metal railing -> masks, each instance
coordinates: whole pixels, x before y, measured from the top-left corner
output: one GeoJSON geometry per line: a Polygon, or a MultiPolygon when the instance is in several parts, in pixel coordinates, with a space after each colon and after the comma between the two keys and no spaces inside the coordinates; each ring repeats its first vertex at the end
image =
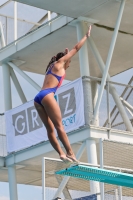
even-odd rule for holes
{"type": "Polygon", "coordinates": [[[5,120],[4,113],[1,113],[0,116],[0,156],[5,157],[7,154],[6,139],[5,124],[5,120]]]}
{"type": "MultiPolygon", "coordinates": [[[[106,84],[104,88],[104,91],[100,107],[98,117],[98,126],[102,127],[106,127],[109,129],[117,129],[127,131],[126,125],[125,124],[123,120],[123,115],[122,117],[121,112],[120,107],[118,110],[118,106],[117,106],[113,96],[111,93],[110,86],[111,85],[116,92],[114,93],[117,95],[122,107],[123,107],[129,121],[130,121],[131,125],[133,125],[133,100],[132,102],[133,96],[133,77],[132,77],[129,82],[130,83],[126,84],[110,81],[106,81],[106,84]]],[[[97,83],[97,92],[98,94],[99,90],[101,82],[101,78],[92,77],[90,76],[88,77],[84,76],[83,79],[89,79],[91,84],[92,82],[92,85],[94,81],[96,85],[97,83]]],[[[93,106],[94,108],[95,106],[93,103],[93,106]]],[[[93,118],[93,114],[92,115],[92,120],[93,118]]],[[[98,95],[97,93],[97,97],[98,99],[98,95]]],[[[94,114],[94,111],[95,107],[93,111],[94,114]]]]}
{"type": "MultiPolygon", "coordinates": [[[[104,200],[116,200],[120,199],[121,200],[120,197],[118,188],[115,189],[109,190],[108,190],[104,192],[104,200]]],[[[100,197],[101,193],[97,193],[96,196],[99,197],[100,197]]]]}
{"type": "MultiPolygon", "coordinates": [[[[101,127],[105,127],[110,130],[112,129],[116,129],[120,130],[127,131],[127,129],[125,125],[122,117],[111,94],[110,93],[110,88],[109,84],[111,83],[115,88],[119,97],[119,98],[122,103],[128,118],[132,125],[133,125],[133,100],[132,102],[133,96],[133,77],[132,77],[128,85],[109,81],[106,82],[106,83],[102,99],[100,107],[97,126],[101,127]]],[[[6,140],[5,125],[5,121],[4,114],[0,114],[0,156],[4,156],[7,155],[6,146],[6,140]]],[[[83,77],[83,79],[89,79],[91,83],[95,81],[96,84],[97,82],[97,94],[100,86],[101,80],[100,78],[90,77],[83,77]]],[[[92,114],[92,119],[93,117],[93,112],[92,114]]],[[[91,120],[89,123],[90,123],[91,126],[91,120]]],[[[95,107],[94,104],[93,107],[95,107]]],[[[94,108],[93,111],[94,113],[94,108]]]]}
{"type": "Polygon", "coordinates": [[[49,23],[49,26],[51,21],[59,17],[60,15],[56,13],[48,11],[46,11],[46,14],[42,17],[41,18],[38,22],[34,22],[29,20],[27,20],[20,18],[17,17],[17,11],[15,5],[14,8],[14,16],[7,15],[0,13],[0,21],[1,25],[0,30],[0,41],[2,38],[2,44],[4,39],[4,45],[0,44],[0,48],[2,48],[5,46],[6,46],[19,39],[38,28],[49,23]],[[1,30],[4,33],[2,34],[1,35],[1,30]]]}

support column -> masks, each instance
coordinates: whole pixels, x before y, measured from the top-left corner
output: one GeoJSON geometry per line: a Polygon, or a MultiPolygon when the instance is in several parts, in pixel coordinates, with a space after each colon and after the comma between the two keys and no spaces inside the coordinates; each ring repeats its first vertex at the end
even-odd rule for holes
{"type": "Polygon", "coordinates": [[[3,29],[1,21],[0,23],[0,33],[1,41],[1,45],[2,47],[6,46],[5,41],[3,29]]]}
{"type": "Polygon", "coordinates": [[[17,187],[16,175],[16,171],[15,166],[8,166],[8,174],[9,186],[10,196],[10,200],[18,200],[17,187]]]}
{"type": "MultiPolygon", "coordinates": [[[[51,11],[48,11],[48,21],[52,20],[51,19],[51,11]]],[[[49,26],[51,24],[49,21],[49,26]]]]}
{"type": "MultiPolygon", "coordinates": [[[[81,76],[90,76],[89,63],[88,55],[88,51],[87,42],[85,42],[85,43],[79,51],[79,56],[80,68],[80,72],[81,76]]],[[[77,31],[77,38],[79,42],[85,35],[86,33],[86,28],[84,22],[80,21],[79,22],[78,21],[76,25],[77,31]]]]}
{"type": "Polygon", "coordinates": [[[10,77],[10,73],[9,66],[7,64],[3,64],[2,66],[3,76],[3,83],[4,93],[4,97],[5,111],[12,109],[12,105],[11,92],[11,88],[10,77]]]}
{"type": "MultiPolygon", "coordinates": [[[[84,101],[85,109],[84,107],[85,119],[85,124],[90,124],[90,122],[92,118],[93,111],[92,106],[92,101],[91,86],[91,82],[87,79],[88,80],[83,79],[83,87],[84,97],[84,101]]],[[[80,71],[81,77],[86,76],[90,76],[89,62],[88,53],[87,42],[86,42],[79,51],[79,57],[80,67],[80,71]]],[[[77,33],[77,38],[79,42],[82,38],[83,38],[86,33],[86,28],[84,22],[80,21],[76,23],[77,33]]]]}
{"type": "MultiPolygon", "coordinates": [[[[65,199],[73,200],[72,199],[71,195],[67,187],[66,185],[62,192],[64,196],[65,199]]],[[[56,179],[59,185],[61,184],[60,178],[57,174],[56,176],[56,179]]]]}
{"type": "MultiPolygon", "coordinates": [[[[88,162],[92,164],[96,165],[98,164],[97,159],[97,155],[96,144],[95,140],[92,139],[91,141],[91,139],[89,140],[90,139],[86,140],[86,144],[87,152],[88,162]]],[[[92,194],[100,193],[100,184],[98,182],[94,181],[90,181],[90,189],[92,194]]]]}
{"type": "Polygon", "coordinates": [[[52,20],[51,19],[51,11],[48,11],[48,21],[52,20]]]}
{"type": "Polygon", "coordinates": [[[10,69],[11,77],[15,87],[16,87],[16,89],[23,104],[27,102],[26,98],[21,87],[15,74],[13,70],[12,69],[11,67],[10,69]]]}
{"type": "MultiPolygon", "coordinates": [[[[122,200],[122,186],[119,186],[118,191],[119,200],[122,200]]],[[[121,172],[121,169],[118,171],[121,172]]]]}
{"type": "MultiPolygon", "coordinates": [[[[85,124],[90,124],[90,123],[92,119],[93,112],[92,101],[91,82],[87,79],[83,79],[83,86],[84,98],[84,102],[85,124]]],[[[81,77],[86,76],[90,76],[90,72],[89,63],[88,53],[87,42],[86,42],[79,51],[80,70],[81,77]]],[[[87,140],[86,142],[88,158],[88,162],[89,162],[93,164],[97,164],[97,156],[96,145],[94,140],[87,140]]],[[[84,22],[80,22],[82,21],[78,22],[76,26],[77,28],[77,35],[78,41],[79,41],[83,38],[86,33],[86,28],[84,22]]],[[[91,193],[98,193],[100,192],[100,188],[98,183],[96,182],[90,181],[91,189],[91,193]]]]}
{"type": "Polygon", "coordinates": [[[105,86],[108,73],[108,72],[110,65],[114,49],[118,33],[119,27],[120,27],[120,23],[122,18],[122,15],[123,13],[126,0],[122,0],[121,3],[117,19],[115,28],[112,39],[108,55],[106,63],[106,67],[105,67],[103,75],[100,89],[99,93],[99,97],[97,102],[94,114],[94,118],[93,122],[95,125],[95,121],[97,114],[98,113],[101,101],[104,89],[104,85],[105,86]]]}
{"type": "MultiPolygon", "coordinates": [[[[127,114],[119,97],[115,88],[112,84],[109,84],[109,90],[113,98],[120,113],[126,127],[128,131],[132,131],[132,129],[133,129],[130,121],[127,114]]],[[[96,46],[92,38],[90,36],[89,38],[89,44],[92,52],[95,58],[102,73],[103,73],[105,68],[105,64],[104,63],[96,46]]],[[[107,80],[110,81],[111,81],[111,79],[108,73],[107,76],[107,80]]]]}
{"type": "Polygon", "coordinates": [[[46,200],[45,191],[45,158],[42,158],[42,200],[46,200]]]}
{"type": "MultiPolygon", "coordinates": [[[[98,97],[98,85],[96,81],[91,81],[91,85],[92,97],[93,113],[94,112],[96,104],[98,97]]],[[[99,112],[96,119],[96,121],[95,125],[98,126],[99,126],[99,112]]]]}
{"type": "Polygon", "coordinates": [[[12,62],[8,62],[8,63],[10,66],[11,67],[16,71],[26,80],[36,89],[39,91],[41,90],[41,87],[35,82],[25,73],[20,69],[13,63],[12,62]]]}
{"type": "MultiPolygon", "coordinates": [[[[103,159],[104,161],[103,154],[103,141],[101,137],[99,140],[100,157],[100,168],[102,168],[103,170],[104,166],[103,159]]],[[[101,200],[104,200],[104,183],[100,182],[100,190],[101,196],[101,200]]]]}
{"type": "Polygon", "coordinates": [[[17,2],[14,2],[14,40],[17,40],[17,2]]]}
{"type": "Polygon", "coordinates": [[[129,110],[133,112],[133,106],[130,104],[125,100],[121,97],[120,98],[122,102],[129,110]]]}
{"type": "Polygon", "coordinates": [[[116,200],[120,199],[118,197],[118,189],[115,189],[115,200],[116,200]]]}

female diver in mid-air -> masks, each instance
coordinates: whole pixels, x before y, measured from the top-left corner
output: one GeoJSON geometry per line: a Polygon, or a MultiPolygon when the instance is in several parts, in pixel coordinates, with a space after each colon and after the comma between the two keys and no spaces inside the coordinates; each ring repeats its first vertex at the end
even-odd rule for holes
{"type": "Polygon", "coordinates": [[[34,104],[37,111],[39,115],[47,130],[48,137],[50,142],[55,150],[57,151],[59,155],[61,160],[62,160],[66,163],[78,162],[74,154],[63,126],[62,123],[61,111],[54,97],[54,94],[59,86],[60,86],[65,76],[65,72],[68,67],[72,57],[76,54],[83,45],[88,37],[90,36],[91,29],[91,25],[86,34],[74,47],[70,52],[66,47],[65,52],[58,53],[56,56],[52,57],[52,58],[48,65],[46,70],[46,74],[43,85],[41,90],[36,96],[34,99],[34,104]],[[58,136],[64,147],[66,151],[66,155],[63,151],[57,139],[54,130],[54,126],[57,131],[58,135],[58,136]]]}

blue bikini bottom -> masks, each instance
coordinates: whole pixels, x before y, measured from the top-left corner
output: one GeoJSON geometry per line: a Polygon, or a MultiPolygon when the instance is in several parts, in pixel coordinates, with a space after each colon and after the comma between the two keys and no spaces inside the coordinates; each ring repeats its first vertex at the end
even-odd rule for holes
{"type": "Polygon", "coordinates": [[[34,101],[39,104],[42,105],[41,102],[44,97],[48,94],[53,93],[55,93],[57,89],[57,87],[53,87],[55,88],[49,88],[42,90],[35,96],[34,101]]]}

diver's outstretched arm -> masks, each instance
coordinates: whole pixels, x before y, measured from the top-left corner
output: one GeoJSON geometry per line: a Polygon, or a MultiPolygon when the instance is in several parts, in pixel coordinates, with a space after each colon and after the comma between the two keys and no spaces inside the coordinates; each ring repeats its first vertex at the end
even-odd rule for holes
{"type": "Polygon", "coordinates": [[[73,49],[60,59],[57,61],[62,63],[63,61],[64,63],[64,64],[74,56],[79,50],[83,45],[87,39],[90,35],[91,30],[91,26],[89,26],[89,28],[85,36],[75,45],[73,49]]]}
{"type": "MultiPolygon", "coordinates": [[[[67,61],[64,66],[65,70],[70,66],[71,59],[67,60],[67,61]]],[[[68,54],[69,53],[69,49],[67,47],[65,50],[65,54],[68,54]]]]}

